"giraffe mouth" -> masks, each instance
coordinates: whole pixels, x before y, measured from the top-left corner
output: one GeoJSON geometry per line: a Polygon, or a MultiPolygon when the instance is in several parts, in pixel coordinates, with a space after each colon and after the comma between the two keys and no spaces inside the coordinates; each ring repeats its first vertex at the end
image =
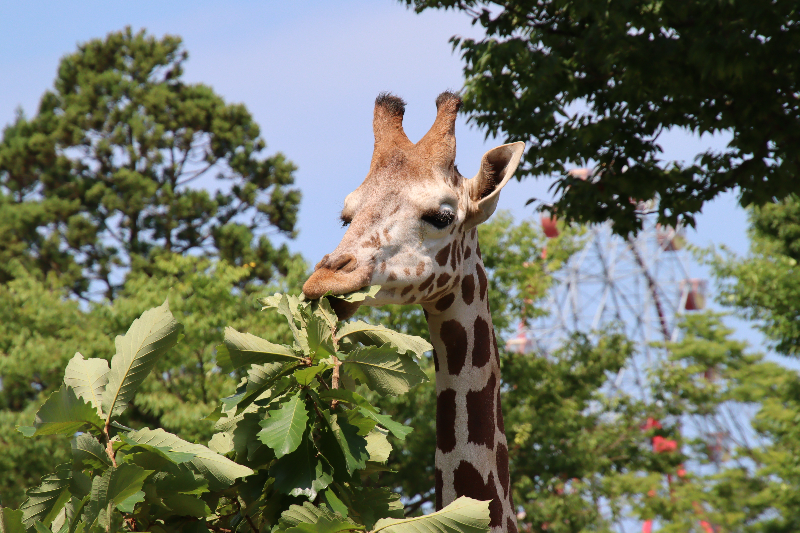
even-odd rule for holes
{"type": "Polygon", "coordinates": [[[372,272],[372,267],[354,269],[349,271],[335,270],[319,265],[317,268],[304,284],[302,290],[306,297],[310,299],[317,299],[328,293],[334,295],[329,300],[334,311],[340,320],[345,320],[353,315],[360,306],[362,302],[347,302],[334,296],[350,293],[369,285],[372,272]]]}
{"type": "Polygon", "coordinates": [[[341,321],[346,320],[353,316],[360,306],[360,302],[348,302],[334,297],[330,297],[329,300],[331,307],[336,314],[338,319],[341,321]]]}

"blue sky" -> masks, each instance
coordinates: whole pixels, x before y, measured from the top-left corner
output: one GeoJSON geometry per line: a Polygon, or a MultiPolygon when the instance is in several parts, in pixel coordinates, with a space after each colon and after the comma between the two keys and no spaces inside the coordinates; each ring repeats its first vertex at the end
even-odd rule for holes
{"type": "MultiPolygon", "coordinates": [[[[60,57],[75,50],[78,43],[130,26],[161,36],[166,33],[182,36],[190,55],[184,79],[210,85],[229,102],[243,102],[254,116],[271,151],[283,151],[298,167],[297,184],[303,191],[298,238],[290,244],[313,264],[336,245],[343,232],[337,220],[344,197],[361,182],[368,168],[373,143],[371,126],[372,104],[378,92],[389,90],[408,101],[405,124],[409,137],[415,141],[426,132],[435,115],[434,98],[445,88],[458,89],[462,86],[461,61],[447,40],[453,35],[478,36],[466,17],[456,12],[427,12],[419,16],[393,0],[326,2],[182,1],[33,1],[0,3],[0,125],[9,123],[20,105],[28,115],[35,113],[40,95],[52,84],[60,57]]],[[[696,231],[689,230],[688,238],[697,245],[724,244],[738,253],[747,252],[746,213],[736,205],[735,194],[727,194],[706,205],[696,231]]],[[[484,141],[484,134],[460,120],[457,129],[459,169],[466,175],[473,175],[484,152],[500,142],[484,141]]],[[[545,198],[550,179],[532,179],[510,183],[501,196],[499,208],[511,210],[518,219],[533,215],[523,204],[529,197],[545,198]]],[[[723,139],[699,139],[681,132],[671,132],[662,139],[666,158],[688,160],[704,146],[723,146],[723,139]]]]}

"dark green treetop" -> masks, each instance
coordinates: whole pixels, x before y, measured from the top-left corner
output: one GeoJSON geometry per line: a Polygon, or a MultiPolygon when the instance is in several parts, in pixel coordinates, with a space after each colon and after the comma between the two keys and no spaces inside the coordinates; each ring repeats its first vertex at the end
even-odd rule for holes
{"type": "MultiPolygon", "coordinates": [[[[182,82],[183,65],[188,56],[178,37],[156,38],[129,28],[80,45],[78,51],[62,58],[53,89],[43,95],[37,115],[29,120],[20,113],[14,123],[5,129],[0,147],[0,226],[10,238],[0,245],[0,260],[21,255],[33,267],[60,275],[75,295],[88,299],[100,293],[113,300],[128,268],[145,268],[152,257],[163,252],[209,255],[252,267],[250,279],[270,280],[276,271],[284,274],[290,254],[285,247],[275,248],[266,236],[267,231],[293,237],[300,193],[292,187],[294,166],[280,154],[267,157],[259,128],[243,104],[228,104],[207,85],[182,82]]],[[[12,274],[0,265],[0,281],[9,280],[12,274]]]]}
{"type": "Polygon", "coordinates": [[[624,235],[641,227],[633,199],[647,200],[658,196],[660,222],[674,224],[680,219],[691,225],[705,202],[725,191],[737,189],[742,206],[767,202],[796,190],[795,177],[800,166],[797,52],[800,48],[800,13],[795,2],[694,0],[687,2],[616,2],[588,0],[522,0],[500,1],[460,0],[404,0],[418,11],[430,8],[451,8],[462,11],[485,31],[485,38],[475,39],[455,37],[451,40],[465,61],[464,111],[489,134],[527,143],[528,150],[519,171],[521,176],[561,175],[555,187],[560,194],[553,207],[559,217],[586,223],[614,220],[616,233],[624,235]],[[721,134],[732,137],[725,150],[698,150],[693,162],[662,161],[659,134],[678,127],[699,134],[721,134]],[[565,174],[571,167],[593,165],[598,171],[596,179],[585,182],[565,174]]]}

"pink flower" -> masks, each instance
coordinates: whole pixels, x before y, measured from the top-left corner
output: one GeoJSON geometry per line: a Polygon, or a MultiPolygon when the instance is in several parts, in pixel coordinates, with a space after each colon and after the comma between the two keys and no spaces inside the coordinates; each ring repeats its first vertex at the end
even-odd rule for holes
{"type": "Polygon", "coordinates": [[[653,451],[657,453],[661,453],[675,451],[677,448],[677,442],[674,440],[670,440],[660,436],[655,436],[652,440],[653,447],[653,451]]]}

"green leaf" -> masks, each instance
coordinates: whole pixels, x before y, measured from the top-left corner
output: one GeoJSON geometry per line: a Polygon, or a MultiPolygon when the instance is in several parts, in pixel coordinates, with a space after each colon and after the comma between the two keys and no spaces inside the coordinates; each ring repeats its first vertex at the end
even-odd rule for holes
{"type": "Polygon", "coordinates": [[[432,345],[420,337],[405,334],[377,325],[368,324],[362,321],[356,321],[345,324],[337,333],[337,337],[341,340],[347,338],[352,341],[357,341],[366,345],[381,346],[388,344],[400,353],[412,353],[420,358],[424,353],[433,349],[432,345]]]}
{"type": "Polygon", "coordinates": [[[349,302],[360,302],[373,297],[380,291],[381,285],[371,285],[344,295],[336,295],[335,298],[349,302]]]}
{"type": "Polygon", "coordinates": [[[106,450],[100,442],[90,434],[84,433],[74,437],[71,442],[72,453],[74,462],[80,465],[86,464],[92,468],[103,468],[111,466],[111,462],[106,450]]]}
{"type": "Polygon", "coordinates": [[[307,386],[313,382],[315,377],[320,373],[330,368],[330,366],[326,364],[319,364],[314,366],[299,369],[295,371],[293,375],[297,381],[302,386],[307,386]]]}
{"type": "Polygon", "coordinates": [[[109,366],[107,360],[96,358],[84,359],[81,353],[76,353],[69,362],[65,370],[64,383],[68,386],[73,388],[78,396],[91,403],[98,411],[98,416],[103,416],[101,406],[103,394],[108,380],[109,366]]]}
{"type": "Polygon", "coordinates": [[[313,314],[308,317],[306,324],[308,343],[310,353],[314,355],[315,360],[327,357],[334,354],[335,350],[331,336],[332,330],[330,324],[324,319],[313,314]]]}
{"type": "Polygon", "coordinates": [[[209,482],[210,490],[219,490],[232,484],[235,480],[252,474],[253,470],[245,466],[236,463],[202,445],[190,443],[161,429],[151,430],[146,428],[126,434],[127,439],[138,444],[146,444],[161,449],[165,448],[171,452],[189,453],[195,456],[188,463],[199,473],[203,475],[209,482]]]}
{"type": "Polygon", "coordinates": [[[404,354],[398,354],[394,348],[385,345],[381,347],[370,347],[360,348],[351,353],[342,364],[341,369],[352,377],[359,380],[380,394],[385,395],[394,395],[406,393],[412,387],[429,379],[411,357],[404,354]]]}
{"type": "MultiPolygon", "coordinates": [[[[298,505],[291,505],[287,510],[283,512],[275,529],[275,533],[281,532],[304,523],[315,524],[322,519],[331,521],[343,518],[324,506],[318,507],[309,502],[304,502],[302,506],[298,505]]],[[[357,524],[349,518],[344,520],[349,523],[356,529],[363,529],[363,526],[357,524]]]]}
{"type": "Polygon", "coordinates": [[[373,406],[362,396],[355,392],[345,389],[332,389],[324,391],[318,393],[318,398],[323,401],[336,399],[336,400],[352,404],[369,410],[377,413],[379,411],[373,406]]]}
{"type": "Polygon", "coordinates": [[[293,361],[302,361],[303,357],[296,354],[293,349],[287,346],[272,343],[249,333],[241,333],[230,327],[226,327],[225,332],[224,344],[218,347],[218,352],[223,345],[225,347],[233,369],[239,368],[246,365],[293,361]]]}
{"type": "Polygon", "coordinates": [[[64,464],[58,466],[56,472],[45,477],[40,485],[27,491],[28,499],[19,507],[23,514],[22,520],[27,530],[34,527],[34,522],[38,520],[48,527],[70,498],[70,485],[72,478],[72,471],[70,465],[64,464]]]}
{"type": "Polygon", "coordinates": [[[402,440],[405,440],[405,438],[409,433],[413,431],[413,428],[406,426],[395,421],[388,415],[382,415],[361,406],[360,410],[361,414],[367,417],[371,418],[391,432],[396,437],[402,440]]]}
{"type": "Polygon", "coordinates": [[[482,533],[489,530],[489,501],[480,501],[462,496],[440,511],[418,517],[402,519],[385,518],[380,520],[376,523],[372,533],[377,533],[382,530],[386,533],[482,533]]]}
{"type": "Polygon", "coordinates": [[[51,395],[37,413],[32,427],[18,427],[18,430],[26,436],[58,434],[69,435],[93,425],[97,430],[102,428],[103,422],[98,415],[96,409],[88,402],[76,395],[74,389],[63,384],[60,389],[51,395]]]}
{"type": "Polygon", "coordinates": [[[163,494],[159,493],[162,498],[164,504],[177,515],[186,516],[192,516],[198,518],[204,518],[212,514],[211,511],[205,502],[196,496],[176,493],[170,494],[163,494]]]}
{"type": "Polygon", "coordinates": [[[34,530],[38,533],[52,533],[52,531],[46,526],[37,520],[33,523],[34,527],[34,530]]]}
{"type": "Polygon", "coordinates": [[[120,434],[120,439],[128,445],[137,447],[152,452],[174,464],[180,464],[185,463],[195,458],[195,454],[185,451],[176,451],[169,446],[160,446],[142,442],[138,442],[130,437],[130,433],[126,434],[120,434]]]}
{"type": "Polygon", "coordinates": [[[122,512],[127,513],[133,513],[136,503],[144,502],[145,498],[145,493],[140,490],[129,496],[116,505],[117,509],[122,512]]]}
{"type": "Polygon", "coordinates": [[[259,440],[275,451],[275,456],[279,458],[297,449],[307,425],[309,418],[305,403],[304,396],[296,395],[282,405],[280,409],[269,411],[269,417],[259,423],[263,429],[258,433],[259,440]]]}
{"type": "Polygon", "coordinates": [[[363,526],[355,526],[344,519],[328,519],[321,516],[315,524],[301,523],[294,527],[287,529],[285,533],[336,533],[344,531],[363,530],[363,526]]]}
{"type": "Polygon", "coordinates": [[[366,449],[366,439],[358,435],[358,428],[349,423],[345,418],[328,412],[324,412],[328,427],[338,446],[344,456],[346,468],[349,474],[352,474],[355,469],[363,469],[369,456],[366,449]]]}
{"type": "Polygon", "coordinates": [[[386,436],[388,431],[376,428],[366,436],[366,448],[369,455],[369,459],[376,462],[383,463],[387,461],[392,450],[392,447],[386,436]]]}
{"type": "Polygon", "coordinates": [[[310,352],[308,343],[307,332],[303,330],[298,329],[295,321],[301,319],[301,314],[299,310],[299,300],[294,296],[283,294],[277,306],[277,311],[286,318],[289,326],[293,334],[295,341],[301,350],[306,354],[310,352]]]}
{"type": "Polygon", "coordinates": [[[85,522],[89,530],[97,522],[105,529],[109,528],[115,519],[114,512],[115,507],[136,494],[141,490],[145,479],[153,471],[144,469],[136,465],[130,464],[122,464],[115,468],[111,468],[105,471],[102,476],[95,477],[92,483],[90,499],[86,506],[81,520],[85,522]]]}
{"type": "Polygon", "coordinates": [[[286,455],[274,463],[269,472],[271,477],[274,477],[274,488],[282,493],[294,496],[304,496],[311,500],[315,499],[318,492],[326,488],[333,480],[325,465],[315,457],[314,449],[305,438],[298,448],[293,453],[286,455]]]}
{"type": "Polygon", "coordinates": [[[115,340],[116,353],[112,359],[108,383],[103,394],[102,407],[108,421],[124,411],[141,383],[148,375],[161,355],[177,343],[183,326],[175,319],[169,309],[168,300],[161,305],[144,312],[131,326],[124,336],[117,336],[115,340]]]}
{"type": "Polygon", "coordinates": [[[327,488],[323,493],[323,497],[325,501],[330,507],[333,511],[339,514],[344,517],[348,517],[348,508],[334,492],[331,488],[327,488]]]}
{"type": "Polygon", "coordinates": [[[0,530],[3,533],[25,533],[25,528],[23,524],[23,511],[0,507],[0,530]]]}
{"type": "Polygon", "coordinates": [[[359,487],[349,496],[353,506],[353,510],[358,514],[362,523],[369,529],[373,528],[377,520],[381,518],[404,518],[404,507],[400,498],[400,494],[396,493],[385,487],[359,487]]]}

